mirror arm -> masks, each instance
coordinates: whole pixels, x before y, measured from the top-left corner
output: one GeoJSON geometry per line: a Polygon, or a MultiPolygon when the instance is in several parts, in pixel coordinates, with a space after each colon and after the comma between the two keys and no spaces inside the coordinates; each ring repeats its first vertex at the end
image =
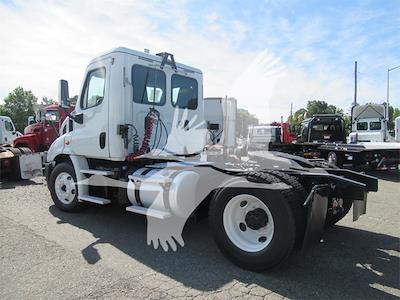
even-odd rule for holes
{"type": "Polygon", "coordinates": [[[79,124],[83,124],[83,113],[75,115],[73,115],[69,112],[68,112],[66,108],[60,106],[64,111],[68,117],[74,121],[79,124]]]}

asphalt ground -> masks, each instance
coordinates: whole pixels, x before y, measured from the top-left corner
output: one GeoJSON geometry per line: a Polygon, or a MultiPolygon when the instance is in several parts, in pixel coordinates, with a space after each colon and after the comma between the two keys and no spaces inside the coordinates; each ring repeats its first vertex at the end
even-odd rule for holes
{"type": "Polygon", "coordinates": [[[296,253],[277,269],[262,273],[254,273],[238,268],[224,258],[214,243],[206,220],[196,223],[190,223],[184,231],[185,246],[176,252],[165,253],[160,249],[156,250],[146,245],[146,217],[126,212],[118,206],[92,206],[80,213],[65,213],[57,209],[52,202],[44,178],[40,177],[29,181],[3,183],[0,188],[0,299],[73,298],[141,298],[157,299],[184,298],[213,298],[230,299],[234,298],[271,299],[289,298],[304,299],[399,299],[400,293],[400,173],[396,171],[374,172],[379,178],[379,192],[369,194],[366,214],[356,222],[352,222],[351,213],[325,233],[323,242],[316,245],[304,253],[296,253]]]}

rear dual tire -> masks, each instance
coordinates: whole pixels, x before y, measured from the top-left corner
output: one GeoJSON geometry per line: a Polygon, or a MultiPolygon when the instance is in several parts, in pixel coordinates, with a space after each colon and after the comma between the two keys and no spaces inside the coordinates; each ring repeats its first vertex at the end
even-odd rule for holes
{"type": "MultiPolygon", "coordinates": [[[[280,199],[274,199],[267,190],[256,188],[234,188],[226,187],[217,192],[210,204],[209,213],[209,220],[216,243],[225,256],[240,267],[253,271],[263,271],[274,267],[287,258],[292,251],[298,237],[297,214],[289,203],[288,196],[295,197],[294,189],[282,190],[280,199]],[[249,207],[240,204],[245,201],[249,207]],[[290,195],[287,195],[288,191],[292,191],[290,195]],[[251,223],[256,219],[257,223],[251,223]]],[[[261,183],[274,183],[283,182],[276,177],[265,172],[251,172],[250,177],[261,183]]]]}

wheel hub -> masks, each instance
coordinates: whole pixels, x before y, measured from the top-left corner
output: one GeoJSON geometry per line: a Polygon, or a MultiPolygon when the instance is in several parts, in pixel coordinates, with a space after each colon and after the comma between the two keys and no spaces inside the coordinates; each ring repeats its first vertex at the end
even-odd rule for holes
{"type": "Polygon", "coordinates": [[[245,219],[246,224],[249,228],[253,230],[257,230],[266,226],[268,222],[268,216],[266,212],[261,208],[257,208],[251,211],[250,211],[246,214],[245,219]]]}
{"type": "Polygon", "coordinates": [[[227,204],[223,213],[223,226],[228,237],[233,244],[240,249],[247,252],[257,252],[267,247],[272,240],[274,235],[274,220],[271,212],[265,203],[253,195],[247,194],[240,194],[233,197],[227,204]]]}

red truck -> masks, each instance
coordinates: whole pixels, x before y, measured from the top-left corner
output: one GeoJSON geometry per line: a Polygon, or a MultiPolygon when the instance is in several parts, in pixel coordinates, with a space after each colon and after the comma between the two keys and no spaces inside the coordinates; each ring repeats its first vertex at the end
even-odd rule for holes
{"type": "Polygon", "coordinates": [[[13,147],[25,147],[29,148],[33,152],[40,152],[48,150],[50,146],[53,142],[59,135],[59,130],[61,125],[65,119],[74,109],[74,107],[70,107],[69,109],[65,110],[57,104],[52,104],[39,111],[36,117],[36,121],[26,127],[22,136],[16,138],[13,143],[13,147]]]}

